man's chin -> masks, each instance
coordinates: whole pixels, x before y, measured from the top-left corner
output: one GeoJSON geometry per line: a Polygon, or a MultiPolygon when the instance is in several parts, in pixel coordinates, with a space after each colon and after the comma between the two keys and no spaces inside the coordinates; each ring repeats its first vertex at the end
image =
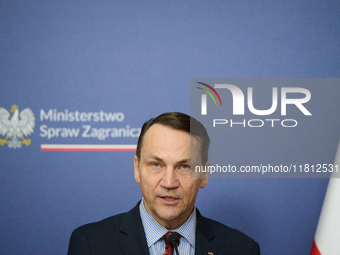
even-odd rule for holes
{"type": "Polygon", "coordinates": [[[182,215],[181,211],[177,210],[171,210],[167,209],[163,211],[159,211],[157,214],[157,218],[156,218],[159,223],[164,226],[164,227],[173,229],[179,227],[179,225],[183,224],[185,222],[181,222],[181,215],[182,215]]]}

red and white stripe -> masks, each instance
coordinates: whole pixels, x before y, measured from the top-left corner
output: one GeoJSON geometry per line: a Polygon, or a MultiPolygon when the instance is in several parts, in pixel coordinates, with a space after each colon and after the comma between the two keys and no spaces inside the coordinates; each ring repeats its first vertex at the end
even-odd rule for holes
{"type": "Polygon", "coordinates": [[[337,166],[338,172],[333,172],[330,179],[324,201],[318,224],[312,248],[310,255],[340,255],[340,177],[339,179],[340,173],[340,141],[339,144],[334,164],[334,166],[337,166]]]}
{"type": "Polygon", "coordinates": [[[105,144],[41,144],[41,151],[136,151],[136,145],[134,144],[109,144],[111,145],[105,144]]]}

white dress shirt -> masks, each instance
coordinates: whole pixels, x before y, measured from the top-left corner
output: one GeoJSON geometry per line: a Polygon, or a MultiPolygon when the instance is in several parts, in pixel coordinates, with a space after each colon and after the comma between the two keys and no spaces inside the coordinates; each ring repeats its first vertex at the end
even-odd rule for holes
{"type": "Polygon", "coordinates": [[[176,229],[172,230],[167,229],[161,225],[149,214],[144,205],[144,200],[142,200],[140,204],[140,214],[146,237],[148,247],[150,255],[162,255],[165,250],[165,245],[164,236],[167,232],[171,231],[175,231],[181,235],[180,240],[180,244],[178,247],[178,251],[180,255],[195,255],[195,243],[196,221],[196,208],[194,208],[193,212],[188,219],[183,225],[176,229]]]}

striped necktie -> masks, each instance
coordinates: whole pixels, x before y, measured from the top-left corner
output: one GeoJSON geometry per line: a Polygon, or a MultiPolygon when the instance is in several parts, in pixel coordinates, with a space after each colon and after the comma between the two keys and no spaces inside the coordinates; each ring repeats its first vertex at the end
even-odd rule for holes
{"type": "Polygon", "coordinates": [[[178,236],[179,238],[180,236],[181,235],[176,232],[168,232],[164,235],[165,245],[166,243],[165,247],[165,251],[164,251],[163,255],[173,255],[173,249],[169,243],[168,244],[168,239],[170,234],[174,234],[178,236]]]}

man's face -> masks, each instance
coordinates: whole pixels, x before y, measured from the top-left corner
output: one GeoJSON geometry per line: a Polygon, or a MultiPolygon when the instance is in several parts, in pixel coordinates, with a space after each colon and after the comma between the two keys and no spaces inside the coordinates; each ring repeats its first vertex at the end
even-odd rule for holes
{"type": "MultiPolygon", "coordinates": [[[[201,164],[200,143],[196,138],[192,138],[189,133],[182,131],[169,128],[160,124],[153,124],[145,134],[143,139],[139,163],[136,155],[134,158],[134,169],[136,182],[140,184],[142,194],[144,198],[144,205],[147,210],[160,224],[169,229],[175,229],[184,223],[192,213],[199,188],[203,188],[206,186],[208,179],[190,178],[190,163],[195,162],[197,165],[201,164]],[[190,143],[191,141],[192,154],[190,159],[190,143]]],[[[195,167],[191,165],[191,170],[195,167]]]]}

